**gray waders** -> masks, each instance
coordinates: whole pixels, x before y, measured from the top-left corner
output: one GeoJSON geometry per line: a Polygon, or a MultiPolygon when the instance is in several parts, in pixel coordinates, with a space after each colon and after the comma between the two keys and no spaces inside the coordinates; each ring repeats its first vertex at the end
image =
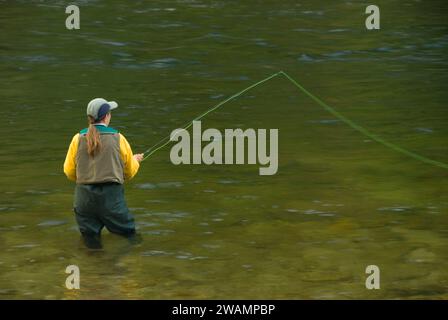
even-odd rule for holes
{"type": "Polygon", "coordinates": [[[105,227],[112,233],[119,234],[132,240],[136,235],[134,219],[127,206],[124,196],[124,188],[122,184],[116,183],[102,183],[98,184],[76,184],[74,203],[74,210],[79,228],[86,246],[90,248],[101,248],[101,230],[105,227]]]}

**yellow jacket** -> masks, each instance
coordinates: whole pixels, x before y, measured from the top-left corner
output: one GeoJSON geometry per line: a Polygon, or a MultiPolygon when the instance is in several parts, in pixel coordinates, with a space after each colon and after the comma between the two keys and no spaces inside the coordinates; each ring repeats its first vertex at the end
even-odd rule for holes
{"type": "MultiPolygon", "coordinates": [[[[132,150],[128,142],[124,136],[119,132],[119,138],[120,154],[122,162],[124,166],[123,171],[125,181],[126,180],[132,179],[138,171],[140,165],[138,161],[134,159],[132,150]]],[[[64,164],[64,172],[69,180],[76,181],[77,179],[76,171],[77,163],[76,164],[78,150],[79,140],[79,132],[73,138],[70,144],[66,157],[64,164]]]]}

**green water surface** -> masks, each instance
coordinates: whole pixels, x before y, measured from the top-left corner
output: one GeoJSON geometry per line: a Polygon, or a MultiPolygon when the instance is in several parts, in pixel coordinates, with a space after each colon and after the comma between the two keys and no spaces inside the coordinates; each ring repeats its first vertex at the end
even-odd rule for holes
{"type": "Polygon", "coordinates": [[[448,170],[419,162],[378,144],[334,118],[285,79],[278,76],[204,118],[203,128],[279,128],[279,170],[275,176],[259,176],[258,165],[172,165],[167,147],[142,163],[138,176],[126,185],[126,196],[144,243],[131,247],[125,240],[103,231],[104,251],[90,252],[81,245],[72,209],[74,184],[67,180],[61,170],[71,136],[86,125],[85,108],[90,98],[101,97],[119,102],[119,108],[113,112],[112,124],[126,136],[135,152],[142,152],[169,133],[232,94],[282,69],[338,111],[382,138],[420,155],[448,163],[448,73],[448,42],[447,7],[444,1],[375,1],[381,10],[381,30],[367,31],[364,24],[366,1],[210,1],[200,0],[156,1],[74,1],[81,9],[81,30],[65,29],[65,1],[0,1],[0,298],[65,299],[373,299],[448,299],[448,170]],[[81,290],[65,289],[65,268],[72,263],[81,269],[81,290]],[[365,289],[365,267],[374,264],[381,269],[381,290],[365,289]]]}

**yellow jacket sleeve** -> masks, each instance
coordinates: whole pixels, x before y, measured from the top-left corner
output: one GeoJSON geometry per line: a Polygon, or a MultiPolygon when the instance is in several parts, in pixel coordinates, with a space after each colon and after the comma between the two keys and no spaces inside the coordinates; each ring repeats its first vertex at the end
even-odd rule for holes
{"type": "Polygon", "coordinates": [[[120,135],[120,152],[124,165],[124,176],[125,180],[129,180],[133,178],[136,174],[138,171],[140,165],[138,161],[134,159],[132,150],[128,142],[125,137],[121,134],[120,135]]]}
{"type": "Polygon", "coordinates": [[[78,149],[79,139],[79,134],[76,134],[73,138],[69,147],[64,164],[64,172],[68,179],[74,181],[76,181],[76,158],[78,149]]]}

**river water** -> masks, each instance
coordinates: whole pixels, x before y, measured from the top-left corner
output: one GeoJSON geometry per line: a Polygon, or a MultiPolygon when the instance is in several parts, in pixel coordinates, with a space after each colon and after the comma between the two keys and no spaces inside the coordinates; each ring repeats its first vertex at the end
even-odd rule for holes
{"type": "Polygon", "coordinates": [[[126,185],[127,200],[144,241],[136,247],[103,230],[104,251],[92,252],[82,247],[72,210],[74,185],[64,177],[62,166],[71,137],[86,125],[85,108],[88,101],[97,96],[118,101],[120,107],[113,112],[112,124],[128,138],[135,152],[141,152],[219,101],[282,69],[345,116],[380,137],[403,148],[441,162],[448,163],[447,61],[448,43],[447,7],[443,1],[375,1],[381,10],[381,30],[367,31],[364,24],[366,1],[216,1],[194,0],[164,1],[77,1],[81,11],[81,30],[65,30],[65,1],[0,1],[0,117],[2,121],[0,128],[0,298],[65,299],[223,299],[228,298],[265,299],[369,299],[448,298],[448,170],[412,159],[375,142],[339,121],[282,77],[276,77],[203,118],[203,128],[279,128],[279,167],[276,176],[259,176],[258,165],[172,165],[167,146],[142,163],[138,176],[126,185]],[[81,290],[65,289],[65,268],[73,263],[81,269],[81,290]],[[381,271],[381,290],[366,290],[366,266],[377,265],[381,271]]]}

